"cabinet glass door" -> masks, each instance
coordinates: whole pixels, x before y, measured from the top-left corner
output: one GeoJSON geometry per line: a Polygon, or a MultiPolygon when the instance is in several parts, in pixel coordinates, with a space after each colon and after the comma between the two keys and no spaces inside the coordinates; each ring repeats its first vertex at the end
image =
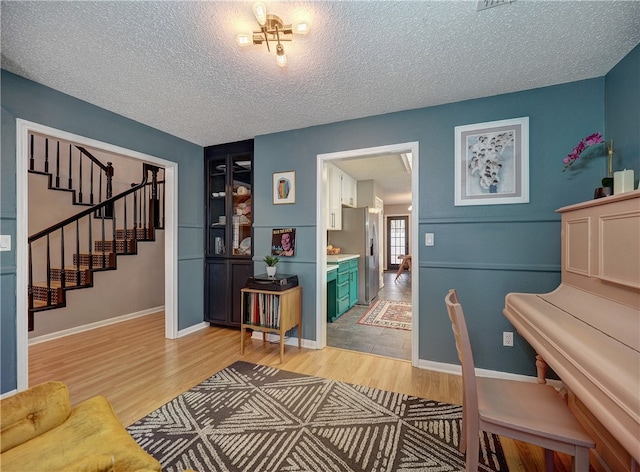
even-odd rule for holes
{"type": "Polygon", "coordinates": [[[231,228],[231,255],[236,256],[251,256],[252,252],[252,171],[251,173],[252,162],[250,154],[233,155],[231,161],[232,165],[231,176],[232,203],[231,228]]]}
{"type": "Polygon", "coordinates": [[[226,236],[227,219],[226,204],[226,181],[227,171],[225,158],[209,160],[208,165],[208,221],[209,228],[208,235],[207,248],[209,256],[226,256],[229,245],[226,236]]]}

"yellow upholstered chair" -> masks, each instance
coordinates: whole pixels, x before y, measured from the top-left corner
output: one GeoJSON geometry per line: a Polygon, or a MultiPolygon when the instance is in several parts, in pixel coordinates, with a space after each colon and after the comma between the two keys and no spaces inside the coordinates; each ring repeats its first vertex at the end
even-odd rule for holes
{"type": "Polygon", "coordinates": [[[67,386],[60,382],[46,382],[4,399],[0,403],[0,469],[4,472],[36,471],[41,472],[160,472],[161,464],[141,448],[129,434],[119,421],[107,399],[101,396],[93,397],[71,408],[67,386]]]}
{"type": "Polygon", "coordinates": [[[455,290],[451,290],[445,298],[445,302],[452,325],[459,357],[462,367],[463,393],[463,411],[460,450],[466,453],[466,472],[477,472],[479,452],[479,431],[482,430],[539,446],[545,449],[546,471],[553,471],[553,451],[559,451],[573,456],[573,472],[585,472],[589,470],[589,448],[595,447],[593,440],[587,434],[553,387],[546,385],[500,379],[476,377],[473,357],[464,315],[455,290]]]}

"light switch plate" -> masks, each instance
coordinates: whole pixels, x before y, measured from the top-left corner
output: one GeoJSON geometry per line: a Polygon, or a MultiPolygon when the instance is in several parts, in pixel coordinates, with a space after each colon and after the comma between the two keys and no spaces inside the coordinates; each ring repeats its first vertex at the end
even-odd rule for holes
{"type": "Polygon", "coordinates": [[[11,235],[0,235],[0,251],[10,251],[11,249],[11,235]]]}
{"type": "Polygon", "coordinates": [[[425,233],[425,245],[428,246],[434,246],[434,233],[425,233]]]}

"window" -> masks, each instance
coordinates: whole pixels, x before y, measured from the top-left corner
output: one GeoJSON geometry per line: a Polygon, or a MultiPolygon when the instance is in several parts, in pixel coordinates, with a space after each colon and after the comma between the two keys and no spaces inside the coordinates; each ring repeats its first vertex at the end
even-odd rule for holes
{"type": "Polygon", "coordinates": [[[400,262],[397,256],[408,254],[409,250],[408,241],[408,216],[400,216],[396,217],[387,217],[387,240],[388,244],[387,251],[387,268],[392,269],[397,269],[400,262]]]}

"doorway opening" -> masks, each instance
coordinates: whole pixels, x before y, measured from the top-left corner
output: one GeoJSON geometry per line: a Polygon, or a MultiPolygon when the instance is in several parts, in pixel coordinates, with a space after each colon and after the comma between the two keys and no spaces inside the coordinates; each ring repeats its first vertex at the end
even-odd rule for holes
{"type": "MultiPolygon", "coordinates": [[[[328,197],[330,192],[327,165],[358,164],[371,167],[371,163],[377,158],[393,154],[410,155],[414,164],[410,177],[410,184],[405,187],[411,198],[402,204],[407,222],[408,240],[417,241],[417,213],[418,165],[419,159],[417,142],[411,142],[318,155],[317,168],[318,175],[317,184],[318,193],[317,222],[317,238],[318,242],[317,257],[318,265],[317,269],[318,287],[316,303],[318,316],[316,321],[317,347],[321,348],[335,343],[328,344],[327,295],[327,244],[331,242],[333,229],[329,232],[329,216],[335,209],[329,207],[328,197]],[[412,211],[406,212],[408,205],[412,205],[412,211]]],[[[388,255],[386,254],[388,245],[386,230],[380,242],[380,258],[381,266],[380,277],[384,285],[378,294],[380,299],[408,299],[411,304],[411,330],[408,334],[410,347],[409,357],[415,366],[418,361],[418,322],[419,304],[417,287],[419,282],[417,271],[409,276],[405,276],[396,283],[395,274],[387,264],[388,255]],[[396,292],[390,294],[385,291],[396,292]]],[[[379,217],[379,228],[386,228],[384,217],[385,201],[379,217]]],[[[357,350],[356,339],[365,340],[366,334],[359,336],[356,331],[352,344],[352,349],[357,350]]],[[[364,315],[372,306],[363,305],[354,305],[364,315]]],[[[415,248],[409,245],[408,252],[417,255],[415,248]]],[[[388,213],[397,215],[398,209],[393,208],[388,213]]],[[[356,206],[361,207],[360,200],[356,206]]],[[[377,206],[369,204],[364,206],[377,206]]]]}
{"type": "MultiPolygon", "coordinates": [[[[164,168],[165,189],[164,286],[165,338],[174,339],[178,337],[177,306],[177,199],[175,195],[178,167],[177,163],[60,130],[24,120],[18,119],[16,123],[17,132],[16,159],[17,220],[28,221],[28,167],[29,133],[35,133],[101,150],[107,153],[117,154],[143,162],[160,166],[164,168]]],[[[17,390],[23,390],[28,387],[29,369],[28,355],[29,343],[27,323],[28,299],[28,231],[26,223],[16,227],[16,338],[17,390]]]]}

